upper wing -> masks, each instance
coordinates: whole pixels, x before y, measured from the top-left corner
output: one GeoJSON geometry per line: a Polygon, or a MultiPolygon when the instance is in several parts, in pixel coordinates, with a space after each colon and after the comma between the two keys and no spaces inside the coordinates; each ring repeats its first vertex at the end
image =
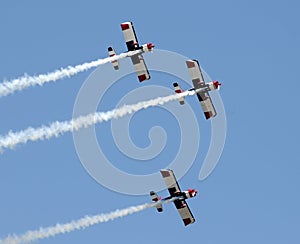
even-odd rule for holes
{"type": "Polygon", "coordinates": [[[175,192],[181,192],[181,191],[175,176],[172,170],[168,169],[166,170],[160,170],[160,171],[167,186],[169,192],[172,197],[175,196],[175,192]]]}
{"type": "Polygon", "coordinates": [[[150,79],[150,75],[144,60],[142,54],[138,54],[130,57],[132,58],[131,59],[137,74],[139,81],[141,82],[145,80],[149,80],[150,79]]]}
{"type": "Polygon", "coordinates": [[[186,62],[191,78],[195,89],[201,88],[201,86],[203,86],[205,84],[202,72],[200,68],[199,64],[197,60],[187,60],[186,62]]]}
{"type": "Polygon", "coordinates": [[[208,92],[200,92],[202,93],[197,93],[197,96],[199,100],[203,111],[206,119],[208,120],[209,119],[216,116],[216,114],[217,114],[214,106],[208,92]]]}
{"type": "Polygon", "coordinates": [[[175,200],[174,203],[185,225],[185,226],[191,224],[195,222],[194,216],[193,215],[190,209],[185,200],[175,200]]]}
{"type": "Polygon", "coordinates": [[[135,46],[134,45],[138,43],[136,35],[132,22],[125,22],[121,24],[121,26],[124,37],[127,47],[128,51],[132,51],[135,50],[135,46]]]}

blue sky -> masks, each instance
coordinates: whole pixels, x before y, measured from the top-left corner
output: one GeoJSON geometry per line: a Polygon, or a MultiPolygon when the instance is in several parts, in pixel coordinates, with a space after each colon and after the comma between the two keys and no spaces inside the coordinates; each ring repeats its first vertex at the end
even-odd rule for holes
{"type": "MultiPolygon", "coordinates": [[[[133,21],[140,42],[153,41],[157,48],[173,51],[198,60],[211,77],[224,83],[220,92],[226,109],[227,123],[227,136],[226,143],[220,162],[212,175],[202,182],[198,181],[199,170],[209,144],[209,124],[205,122],[195,98],[188,99],[197,116],[201,131],[201,141],[198,155],[190,171],[180,180],[181,188],[198,188],[199,196],[188,201],[197,222],[185,229],[172,205],[165,206],[165,213],[159,214],[151,209],[122,219],[41,241],[41,243],[88,243],[111,242],[152,243],[153,240],[175,242],[182,240],[192,243],[299,243],[300,210],[299,185],[299,122],[297,92],[300,36],[299,27],[299,3],[295,1],[192,1],[180,4],[155,0],[150,2],[133,1],[120,3],[87,0],[79,3],[63,2],[55,0],[48,3],[30,0],[25,2],[3,1],[0,5],[1,44],[0,49],[0,76],[2,80],[14,78],[27,73],[32,75],[52,71],[60,67],[79,64],[106,56],[107,46],[113,45],[117,52],[124,52],[125,46],[119,24],[128,20],[133,21]]],[[[14,150],[8,150],[0,156],[0,238],[10,233],[22,233],[28,230],[70,221],[88,214],[96,214],[150,201],[148,196],[129,196],[108,190],[91,178],[79,161],[71,133],[56,139],[19,146],[14,150]]],[[[53,121],[71,119],[76,95],[91,71],[56,83],[30,89],[0,99],[0,135],[6,134],[10,130],[18,130],[49,123],[53,121]]],[[[131,127],[132,136],[138,145],[147,146],[146,136],[151,125],[159,124],[171,135],[161,159],[169,161],[176,152],[178,138],[173,136],[178,127],[169,114],[158,108],[143,111],[132,122],[137,123],[138,133],[131,127]],[[142,121],[147,121],[144,128],[142,121]]],[[[163,81],[166,86],[173,84],[167,75],[153,72],[151,81],[140,85],[135,78],[127,79],[133,89],[151,84],[160,85],[163,81]]],[[[107,124],[96,126],[98,140],[110,141],[107,124]]],[[[125,170],[132,171],[136,164],[120,155],[118,164],[125,170]]],[[[154,161],[154,166],[138,166],[141,171],[158,170],[170,163],[154,161]]],[[[115,148],[107,146],[105,150],[108,156],[118,161],[115,148]]],[[[115,96],[123,96],[121,85],[127,86],[126,82],[119,83],[120,90],[110,97],[115,104],[115,96]]],[[[103,109],[112,105],[108,93],[103,109]]]]}

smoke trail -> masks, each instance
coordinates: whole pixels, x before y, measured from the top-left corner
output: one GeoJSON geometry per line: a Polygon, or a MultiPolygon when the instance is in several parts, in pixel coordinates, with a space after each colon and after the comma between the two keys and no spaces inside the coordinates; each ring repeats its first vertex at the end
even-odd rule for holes
{"type": "Polygon", "coordinates": [[[16,132],[10,131],[6,136],[0,136],[0,152],[2,152],[8,148],[13,149],[16,145],[21,144],[25,144],[29,141],[35,141],[49,139],[53,137],[58,137],[62,135],[67,132],[77,131],[82,128],[86,128],[92,125],[113,119],[117,119],[129,114],[131,114],[140,110],[159,105],[162,105],[166,103],[177,99],[183,97],[190,95],[194,95],[196,91],[188,91],[181,93],[157,98],[131,105],[125,105],[119,108],[114,109],[110,111],[104,112],[98,112],[84,116],[81,116],[72,120],[61,122],[57,121],[52,123],[48,126],[43,126],[36,128],[32,128],[30,127],[22,131],[16,132]]]}
{"type": "Polygon", "coordinates": [[[141,49],[136,51],[132,51],[106,58],[74,66],[69,66],[66,68],[62,68],[53,72],[45,74],[41,74],[36,76],[32,76],[24,75],[25,76],[10,81],[6,81],[0,84],[0,97],[6,96],[12,94],[16,91],[20,91],[29,87],[38,85],[42,86],[42,85],[51,81],[56,81],[64,78],[73,76],[77,74],[99,66],[112,61],[132,56],[141,52],[141,49]]]}
{"type": "Polygon", "coordinates": [[[71,221],[70,223],[62,224],[57,224],[53,226],[32,231],[28,231],[22,235],[18,236],[14,234],[15,235],[10,235],[6,238],[0,241],[1,244],[13,244],[26,243],[36,241],[40,239],[44,239],[49,237],[53,237],[59,234],[69,233],[73,231],[87,228],[96,224],[111,221],[115,219],[124,217],[144,210],[150,208],[152,208],[159,204],[164,204],[175,201],[178,197],[175,197],[168,200],[162,200],[158,202],[154,203],[148,203],[136,206],[129,207],[121,210],[117,210],[106,214],[102,214],[93,216],[86,216],[80,219],[75,221],[71,221]]]}

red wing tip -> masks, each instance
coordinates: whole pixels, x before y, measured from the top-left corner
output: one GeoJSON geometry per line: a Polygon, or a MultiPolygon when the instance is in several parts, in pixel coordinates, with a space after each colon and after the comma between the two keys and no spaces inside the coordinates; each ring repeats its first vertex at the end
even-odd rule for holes
{"type": "Polygon", "coordinates": [[[204,112],[205,118],[208,120],[211,116],[210,112],[204,112]]]}
{"type": "Polygon", "coordinates": [[[187,60],[186,63],[188,68],[192,68],[195,67],[195,61],[189,60],[187,60]]]}
{"type": "Polygon", "coordinates": [[[121,24],[122,31],[129,29],[129,22],[126,22],[124,23],[121,24]]]}
{"type": "Polygon", "coordinates": [[[161,173],[163,177],[167,177],[170,176],[170,175],[169,171],[163,170],[161,170],[161,173]]]}
{"type": "Polygon", "coordinates": [[[205,117],[207,120],[211,118],[216,116],[216,113],[215,115],[211,112],[204,112],[205,117]]]}
{"type": "Polygon", "coordinates": [[[193,223],[191,219],[189,218],[185,218],[187,219],[183,219],[183,221],[185,225],[186,226],[192,223],[193,223]]]}
{"type": "Polygon", "coordinates": [[[147,78],[145,74],[141,75],[139,75],[138,78],[140,82],[145,81],[143,80],[147,80],[147,78]]]}

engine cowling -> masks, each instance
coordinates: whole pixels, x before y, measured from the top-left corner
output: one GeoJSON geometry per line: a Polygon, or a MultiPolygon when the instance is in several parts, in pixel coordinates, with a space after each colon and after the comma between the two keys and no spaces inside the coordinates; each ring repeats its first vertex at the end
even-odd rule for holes
{"type": "Polygon", "coordinates": [[[214,82],[210,82],[209,85],[209,89],[212,90],[219,90],[220,89],[221,83],[217,81],[212,81],[214,82]]]}
{"type": "Polygon", "coordinates": [[[197,190],[193,189],[187,189],[189,190],[185,191],[185,195],[187,199],[188,198],[195,197],[197,194],[197,190]]]}
{"type": "Polygon", "coordinates": [[[143,51],[145,52],[149,52],[153,51],[154,46],[155,47],[152,43],[148,43],[146,44],[145,44],[141,47],[143,47],[143,51]]]}

